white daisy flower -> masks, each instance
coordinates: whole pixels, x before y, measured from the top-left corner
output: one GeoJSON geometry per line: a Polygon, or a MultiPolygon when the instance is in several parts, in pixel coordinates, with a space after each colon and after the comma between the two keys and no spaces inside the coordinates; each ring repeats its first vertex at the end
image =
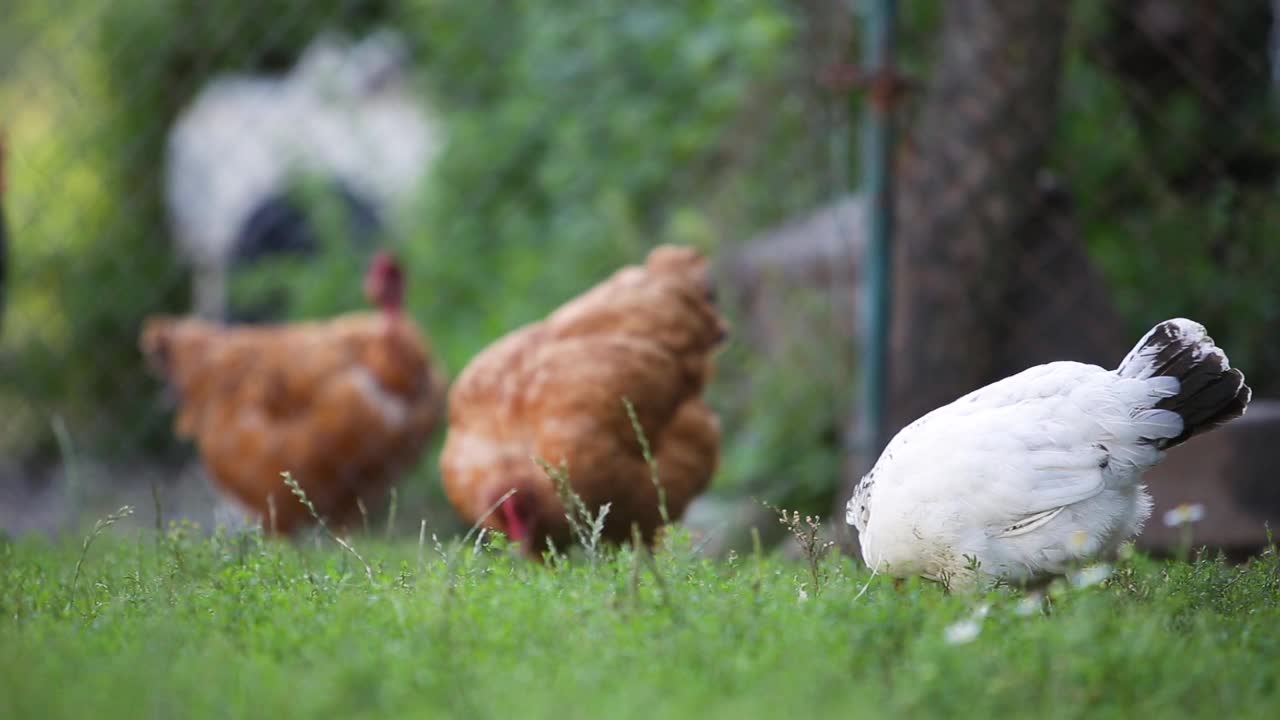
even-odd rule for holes
{"type": "Polygon", "coordinates": [[[961,645],[969,643],[976,639],[980,633],[981,625],[979,621],[971,619],[967,619],[952,624],[945,629],[944,634],[944,638],[947,644],[952,645],[961,645]]]}
{"type": "Polygon", "coordinates": [[[1107,579],[1112,573],[1112,569],[1110,565],[1105,563],[1098,563],[1086,567],[1076,573],[1072,577],[1072,584],[1078,588],[1083,588],[1092,586],[1100,583],[1107,579]]]}
{"type": "Polygon", "coordinates": [[[1014,611],[1018,616],[1026,617],[1039,613],[1043,605],[1043,597],[1038,594],[1033,594],[1025,597],[1015,606],[1014,611]]]}
{"type": "Polygon", "coordinates": [[[1205,508],[1203,504],[1197,503],[1183,503],[1165,513],[1163,517],[1163,524],[1168,527],[1179,527],[1200,522],[1205,516],[1205,508]]]}

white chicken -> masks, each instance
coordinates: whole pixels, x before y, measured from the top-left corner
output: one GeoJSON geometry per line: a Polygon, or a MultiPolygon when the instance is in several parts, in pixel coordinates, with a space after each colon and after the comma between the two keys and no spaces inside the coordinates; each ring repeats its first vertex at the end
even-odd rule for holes
{"type": "Polygon", "coordinates": [[[996,580],[1026,584],[1066,573],[1072,564],[1114,551],[1121,543],[1138,534],[1152,511],[1152,501],[1141,481],[1144,472],[1161,461],[1167,449],[1244,414],[1252,393],[1243,377],[1197,322],[1172,318],[1152,328],[1114,371],[1078,362],[1055,362],[1037,366],[979,389],[914,421],[893,438],[871,471],[859,483],[846,508],[846,522],[858,529],[863,558],[874,571],[902,578],[919,575],[955,587],[996,580]]]}
{"type": "Polygon", "coordinates": [[[262,212],[295,219],[286,225],[295,225],[306,214],[275,206],[290,204],[280,196],[298,176],[322,177],[338,188],[350,212],[372,216],[375,225],[385,224],[423,181],[444,143],[443,131],[429,107],[413,92],[407,48],[401,35],[389,30],[376,32],[356,43],[328,33],[315,38],[289,72],[280,77],[225,75],[214,78],[176,119],[167,140],[165,196],[174,232],[184,257],[195,266],[193,308],[205,319],[226,320],[229,312],[228,283],[237,256],[264,242],[268,245],[305,234],[304,227],[280,228],[275,242],[264,241],[252,226],[262,212]]]}

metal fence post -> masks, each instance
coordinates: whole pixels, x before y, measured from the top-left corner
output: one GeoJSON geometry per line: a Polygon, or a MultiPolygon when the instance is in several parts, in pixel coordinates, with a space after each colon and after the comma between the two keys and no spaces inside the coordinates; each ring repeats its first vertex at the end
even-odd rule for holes
{"type": "Polygon", "coordinates": [[[864,70],[870,80],[862,127],[862,183],[867,202],[866,218],[868,243],[865,263],[865,296],[860,304],[864,315],[862,347],[862,405],[860,454],[868,471],[883,447],[885,410],[888,387],[888,363],[891,320],[892,241],[894,228],[893,153],[894,132],[892,110],[896,81],[893,65],[897,7],[895,0],[867,0],[864,9],[864,70]]]}

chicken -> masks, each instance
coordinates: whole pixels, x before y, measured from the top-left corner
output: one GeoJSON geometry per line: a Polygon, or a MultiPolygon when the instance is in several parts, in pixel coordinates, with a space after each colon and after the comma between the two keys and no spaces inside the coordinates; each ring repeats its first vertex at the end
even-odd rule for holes
{"type": "Polygon", "coordinates": [[[1166,450],[1244,414],[1252,391],[1199,323],[1174,318],[1155,326],[1113,371],[1078,362],[1054,362],[1029,369],[975,391],[918,419],[895,436],[870,472],[860,482],[847,506],[846,521],[858,529],[863,558],[873,570],[901,578],[919,575],[957,587],[995,580],[1028,584],[1066,573],[1072,564],[1114,551],[1121,543],[1138,534],[1152,511],[1152,500],[1141,482],[1143,473],[1163,459],[1166,450]]]}
{"type": "Polygon", "coordinates": [[[321,184],[342,221],[334,223],[355,248],[372,244],[396,218],[396,212],[428,173],[445,142],[439,121],[426,102],[414,90],[408,44],[398,32],[380,29],[356,41],[326,32],[313,39],[292,67],[281,75],[222,74],[209,82],[175,120],[166,141],[164,200],[181,257],[193,266],[194,313],[209,320],[256,319],[267,311],[279,312],[278,303],[269,308],[247,306],[232,292],[233,278],[264,255],[311,255],[320,247],[317,238],[324,219],[295,195],[303,177],[321,184]]]}
{"type": "Polygon", "coordinates": [[[447,498],[468,523],[480,522],[516,540],[535,559],[550,542],[562,549],[574,540],[556,484],[534,460],[567,467],[570,486],[592,514],[610,504],[602,536],[616,543],[630,538],[633,523],[648,543],[663,523],[662,504],[623,401],[630,400],[655,460],[668,518],[678,520],[691,500],[706,489],[717,466],[720,440],[719,417],[699,398],[713,371],[712,354],[727,336],[727,325],[716,310],[705,258],[689,247],[661,246],[652,251],[643,267],[629,266],[540,321],[510,333],[477,356],[458,377],[449,396],[449,430],[440,461],[447,498]],[[517,491],[494,512],[486,515],[511,489],[517,491]]]}
{"type": "Polygon", "coordinates": [[[353,313],[324,322],[291,325],[226,327],[196,318],[155,317],[147,320],[141,338],[142,350],[151,367],[178,392],[180,407],[174,426],[178,435],[193,439],[220,493],[255,516],[270,531],[286,535],[313,521],[308,511],[282,482],[281,472],[290,471],[322,517],[340,529],[357,518],[357,499],[369,504],[385,494],[398,476],[417,462],[444,410],[445,378],[432,360],[428,341],[401,309],[404,279],[396,260],[385,252],[374,257],[365,282],[366,296],[381,309],[379,313],[353,313]]]}

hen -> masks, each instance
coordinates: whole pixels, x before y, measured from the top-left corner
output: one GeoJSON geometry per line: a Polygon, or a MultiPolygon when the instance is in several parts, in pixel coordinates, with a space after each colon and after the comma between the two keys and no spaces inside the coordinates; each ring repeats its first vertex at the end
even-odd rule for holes
{"type": "Polygon", "coordinates": [[[557,487],[534,460],[567,465],[570,486],[592,513],[610,504],[602,536],[617,543],[630,538],[634,523],[647,543],[664,521],[660,499],[623,401],[628,398],[653,452],[668,519],[679,520],[689,502],[707,487],[718,463],[720,420],[699,396],[713,372],[712,355],[727,335],[727,325],[716,310],[705,258],[691,248],[664,246],[653,249],[643,267],[628,266],[542,320],[505,336],[476,357],[458,377],[449,396],[449,429],[441,460],[444,486],[449,499],[465,520],[504,532],[537,559],[549,541],[561,549],[574,540],[557,487]],[[517,491],[494,512],[484,515],[511,490],[517,491]]]}
{"type": "Polygon", "coordinates": [[[871,471],[861,481],[847,507],[846,521],[858,529],[863,557],[872,569],[899,577],[918,575],[952,584],[972,584],[984,579],[1029,583],[1066,572],[1073,563],[1110,552],[1138,533],[1152,511],[1152,501],[1141,481],[1144,472],[1162,460],[1167,449],[1244,414],[1252,390],[1200,324],[1175,318],[1155,326],[1113,371],[1072,361],[1039,365],[975,391],[918,419],[895,436],[871,471]]]}
{"type": "Polygon", "coordinates": [[[322,517],[339,528],[355,520],[359,501],[369,503],[385,494],[401,473],[417,462],[443,411],[445,380],[432,360],[427,339],[402,311],[403,275],[395,260],[386,253],[375,256],[365,280],[365,293],[381,312],[354,313],[323,322],[273,326],[229,327],[194,318],[155,317],[146,322],[140,343],[150,366],[178,392],[180,407],[174,428],[179,435],[193,439],[214,482],[223,495],[256,516],[270,532],[288,534],[312,521],[310,514],[282,482],[281,472],[290,471],[322,517]]]}
{"type": "Polygon", "coordinates": [[[311,41],[290,69],[274,75],[221,74],[210,81],[177,116],[166,140],[164,197],[181,257],[193,265],[194,314],[209,319],[279,317],[280,302],[261,305],[233,292],[235,277],[268,256],[313,255],[321,246],[324,227],[339,228],[354,247],[373,242],[395,219],[394,212],[424,177],[443,144],[441,131],[429,108],[414,91],[406,39],[394,31],[381,30],[355,41],[325,32],[311,41]],[[295,193],[304,178],[315,183],[336,214],[332,219],[295,193]]]}

